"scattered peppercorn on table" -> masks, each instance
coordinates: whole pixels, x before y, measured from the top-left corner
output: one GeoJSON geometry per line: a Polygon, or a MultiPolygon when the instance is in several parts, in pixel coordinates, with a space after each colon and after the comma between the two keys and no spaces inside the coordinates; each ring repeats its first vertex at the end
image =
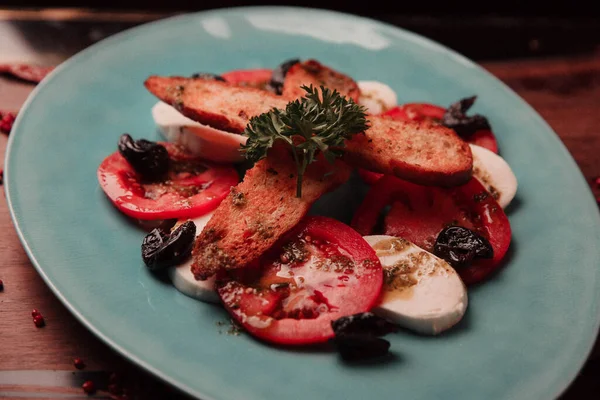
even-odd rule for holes
{"type": "MultiPolygon", "coordinates": [[[[0,251],[2,255],[0,263],[0,398],[60,398],[91,394],[100,398],[187,398],[127,361],[90,333],[74,318],[46,286],[29,261],[13,227],[4,195],[0,201],[0,251]]],[[[483,66],[513,89],[534,107],[559,135],[577,162],[591,186],[595,195],[600,199],[600,156],[600,136],[597,129],[600,124],[600,55],[598,51],[580,55],[565,55],[542,59],[525,59],[488,62],[479,59],[483,66]]],[[[92,14],[84,12],[59,13],[4,12],[0,11],[0,28],[4,43],[0,43],[0,64],[15,61],[54,66],[79,50],[104,37],[146,21],[165,16],[150,14],[92,14]],[[29,47],[22,37],[33,37],[41,35],[48,36],[42,45],[29,47]],[[60,23],[50,30],[50,21],[60,23]]],[[[583,370],[561,399],[596,400],[600,385],[596,378],[600,372],[600,349],[597,345],[583,370]]],[[[17,112],[35,85],[0,75],[0,113],[17,112]]],[[[3,131],[0,138],[1,159],[2,163],[8,135],[3,131]]]]}

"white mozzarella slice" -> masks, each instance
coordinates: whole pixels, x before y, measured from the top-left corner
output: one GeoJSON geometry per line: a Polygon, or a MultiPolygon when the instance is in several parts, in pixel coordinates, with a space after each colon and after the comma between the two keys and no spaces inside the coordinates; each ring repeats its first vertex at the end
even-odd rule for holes
{"type": "Polygon", "coordinates": [[[359,104],[364,106],[367,108],[367,112],[371,114],[376,115],[386,111],[396,106],[397,104],[397,97],[395,92],[386,84],[376,81],[359,81],[358,84],[360,91],[359,104]]]}
{"type": "Polygon", "coordinates": [[[508,164],[502,157],[487,149],[476,145],[470,144],[473,156],[473,176],[477,178],[492,195],[502,208],[506,208],[515,196],[517,189],[517,180],[512,170],[508,164]]]}
{"type": "Polygon", "coordinates": [[[465,286],[455,270],[445,261],[401,238],[384,235],[364,236],[364,238],[375,250],[384,270],[384,284],[382,294],[379,304],[371,311],[405,328],[424,334],[436,335],[450,328],[460,321],[465,313],[468,304],[467,293],[465,286]]]}
{"type": "MultiPolygon", "coordinates": [[[[192,258],[190,258],[180,265],[168,268],[168,273],[173,284],[180,292],[190,297],[206,302],[219,303],[219,298],[214,287],[215,279],[214,277],[204,281],[200,281],[196,280],[191,271],[192,258]]],[[[192,220],[196,226],[196,234],[199,235],[214,213],[210,213],[192,220]]],[[[180,223],[185,222],[185,220],[177,222],[180,223]]]]}
{"type": "Polygon", "coordinates": [[[182,146],[192,153],[207,159],[219,162],[240,162],[243,158],[241,152],[239,151],[240,145],[246,143],[246,138],[243,136],[216,129],[199,123],[184,116],[171,106],[163,102],[158,102],[152,109],[153,118],[161,133],[167,140],[173,142],[182,146]]]}

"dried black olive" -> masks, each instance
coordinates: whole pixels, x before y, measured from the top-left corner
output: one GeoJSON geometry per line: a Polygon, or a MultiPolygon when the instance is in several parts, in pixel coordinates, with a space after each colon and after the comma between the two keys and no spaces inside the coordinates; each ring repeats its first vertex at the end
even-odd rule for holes
{"type": "Polygon", "coordinates": [[[298,59],[291,59],[284,62],[274,69],[272,73],[271,79],[269,83],[270,88],[277,94],[281,95],[284,83],[285,77],[290,68],[301,61],[298,59]]]}
{"type": "Polygon", "coordinates": [[[387,340],[368,335],[341,335],[335,337],[334,342],[342,358],[347,361],[353,361],[370,359],[385,356],[389,352],[390,344],[387,340]]]}
{"type": "Polygon", "coordinates": [[[190,255],[196,234],[196,227],[193,221],[187,221],[178,227],[170,234],[159,228],[152,230],[144,239],[141,247],[142,251],[142,257],[147,267],[151,270],[158,270],[166,267],[175,265],[183,261],[190,255]]]}
{"type": "Polygon", "coordinates": [[[457,102],[452,104],[446,111],[442,118],[441,123],[445,126],[454,130],[457,134],[463,138],[467,138],[480,130],[491,129],[488,121],[483,115],[478,114],[468,117],[466,113],[474,103],[476,99],[476,95],[471,97],[462,99],[457,102]]]}
{"type": "Polygon", "coordinates": [[[336,335],[361,334],[367,334],[375,336],[382,336],[399,330],[396,325],[370,312],[365,312],[343,317],[342,317],[331,322],[332,329],[336,335]]]}
{"type": "Polygon", "coordinates": [[[165,147],[157,143],[143,139],[134,141],[129,134],[122,134],[117,145],[120,153],[136,171],[144,178],[152,181],[160,179],[166,174],[169,168],[169,155],[165,147]]]}
{"type": "Polygon", "coordinates": [[[493,248],[486,238],[466,228],[458,226],[450,226],[439,233],[434,246],[434,254],[439,257],[445,260],[454,267],[464,267],[469,265],[474,259],[478,258],[493,259],[493,248]]]}
{"type": "Polygon", "coordinates": [[[210,73],[196,73],[192,75],[192,78],[196,78],[203,79],[220,81],[225,82],[226,80],[221,76],[216,74],[210,73]]]}

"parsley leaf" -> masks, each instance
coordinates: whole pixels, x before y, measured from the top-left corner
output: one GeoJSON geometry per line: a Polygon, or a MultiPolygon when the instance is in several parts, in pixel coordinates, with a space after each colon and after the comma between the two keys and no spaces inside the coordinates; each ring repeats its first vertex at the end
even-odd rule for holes
{"type": "Polygon", "coordinates": [[[298,173],[296,196],[301,198],[302,180],[307,167],[310,163],[314,162],[318,154],[322,153],[326,160],[332,164],[343,153],[341,149],[345,146],[345,140],[349,139],[355,134],[365,131],[368,127],[365,108],[356,104],[353,100],[347,99],[334,90],[321,86],[320,91],[312,86],[301,86],[307,93],[303,98],[288,103],[285,110],[275,109],[251,118],[243,133],[248,139],[246,144],[241,146],[246,159],[255,162],[267,156],[268,149],[272,147],[276,141],[282,141],[291,147],[298,173]]]}

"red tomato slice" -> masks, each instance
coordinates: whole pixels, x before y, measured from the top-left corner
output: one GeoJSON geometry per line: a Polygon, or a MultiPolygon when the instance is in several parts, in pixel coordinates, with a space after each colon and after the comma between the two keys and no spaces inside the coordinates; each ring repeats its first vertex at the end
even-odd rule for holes
{"type": "Polygon", "coordinates": [[[441,120],[445,112],[445,108],[426,103],[409,103],[395,107],[380,115],[387,116],[395,120],[405,120],[420,121],[428,119],[432,119],[437,121],[441,120]]]}
{"type": "Polygon", "coordinates": [[[236,70],[225,73],[221,75],[226,81],[234,85],[241,86],[249,86],[264,89],[271,79],[272,71],[271,69],[250,69],[246,70],[236,70]]]}
{"type": "Polygon", "coordinates": [[[404,238],[432,253],[437,236],[444,227],[451,225],[459,225],[475,231],[488,239],[494,250],[494,257],[490,260],[476,260],[471,266],[457,270],[466,284],[471,284],[482,280],[495,270],[506,253],[510,244],[511,232],[509,221],[503,210],[493,198],[474,177],[466,184],[458,187],[446,188],[428,187],[417,185],[386,175],[376,183],[367,194],[364,201],[356,212],[352,225],[358,232],[364,235],[373,234],[382,212],[386,206],[392,206],[383,223],[383,233],[404,238]]]}
{"type": "Polygon", "coordinates": [[[358,168],[357,171],[362,180],[369,185],[372,185],[376,183],[379,179],[383,177],[384,174],[379,173],[370,171],[362,168],[358,168]]]}
{"type": "Polygon", "coordinates": [[[492,131],[488,130],[481,130],[476,132],[469,138],[468,143],[469,143],[483,147],[497,154],[498,154],[498,146],[496,138],[492,131]]]}
{"type": "Polygon", "coordinates": [[[176,146],[166,143],[161,143],[167,148],[171,161],[171,165],[168,175],[168,181],[156,183],[143,183],[140,177],[126,160],[118,151],[105,158],[99,167],[97,173],[100,185],[108,197],[119,210],[130,217],[145,220],[181,218],[194,218],[205,214],[215,209],[228,194],[231,186],[237,185],[239,179],[236,171],[233,167],[220,165],[208,162],[184,152],[176,146]]]}
{"type": "Polygon", "coordinates": [[[281,240],[261,262],[259,268],[245,268],[234,272],[233,280],[219,283],[218,293],[229,313],[251,334],[268,342],[291,345],[309,344],[323,342],[334,336],[330,321],[341,317],[370,310],[378,300],[383,280],[382,267],[374,251],[358,233],[346,225],[336,220],[324,217],[307,217],[281,240]]]}

